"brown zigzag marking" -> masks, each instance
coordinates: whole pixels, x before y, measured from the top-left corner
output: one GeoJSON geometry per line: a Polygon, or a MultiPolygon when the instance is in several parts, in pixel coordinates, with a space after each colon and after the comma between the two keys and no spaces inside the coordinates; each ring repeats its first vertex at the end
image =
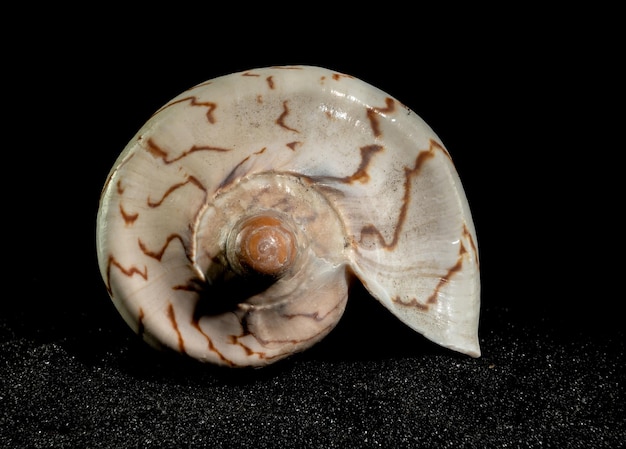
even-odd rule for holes
{"type": "Polygon", "coordinates": [[[242,337],[240,337],[231,335],[230,342],[230,344],[233,344],[238,346],[242,348],[245,352],[248,357],[255,355],[259,357],[261,359],[268,359],[266,354],[264,353],[255,351],[238,340],[242,337]]]}
{"type": "MultiPolygon", "coordinates": [[[[351,175],[342,177],[328,176],[311,176],[311,177],[300,174],[287,171],[283,173],[299,177],[301,180],[313,183],[333,182],[350,183],[357,181],[364,183],[368,182],[370,177],[367,171],[372,159],[373,155],[385,149],[384,147],[379,145],[368,145],[360,148],[361,156],[361,162],[355,172],[351,175]]],[[[331,190],[338,190],[330,186],[321,184],[319,187],[323,189],[331,190]]]]}
{"type": "Polygon", "coordinates": [[[251,312],[247,310],[239,319],[242,330],[241,335],[230,335],[229,337],[230,343],[238,346],[242,348],[245,352],[248,357],[254,355],[258,356],[262,360],[270,360],[280,356],[280,354],[272,357],[268,357],[265,353],[252,350],[251,348],[241,342],[240,339],[246,336],[250,335],[258,341],[260,340],[249,330],[248,321],[248,317],[251,312]]]}
{"type": "Polygon", "coordinates": [[[138,244],[142,252],[146,255],[159,261],[161,260],[166,250],[171,242],[176,239],[179,240],[185,251],[186,256],[189,261],[192,262],[192,257],[189,250],[186,247],[183,238],[179,234],[173,233],[168,236],[164,245],[158,252],[150,251],[142,241],[138,238],[138,244]]]}
{"type": "Polygon", "coordinates": [[[272,90],[276,87],[275,86],[273,79],[273,76],[268,76],[266,79],[268,85],[271,90],[272,90]]]}
{"type": "Polygon", "coordinates": [[[187,281],[187,284],[183,285],[176,285],[172,287],[173,290],[177,290],[190,292],[195,293],[200,293],[205,289],[204,283],[201,279],[193,278],[187,281]]]}
{"type": "Polygon", "coordinates": [[[440,280],[435,289],[432,295],[427,299],[427,304],[434,304],[438,297],[439,293],[441,289],[445,284],[449,282],[451,277],[462,269],[464,256],[468,254],[466,249],[462,242],[461,242],[459,250],[459,254],[456,262],[440,280]]]}
{"type": "Polygon", "coordinates": [[[149,207],[155,208],[161,205],[168,196],[178,189],[188,184],[192,184],[194,185],[204,192],[206,200],[207,191],[205,187],[201,183],[198,179],[193,176],[189,176],[184,182],[178,183],[171,186],[165,193],[161,199],[157,201],[152,201],[148,196],[147,203],[149,207]]]}
{"type": "MultiPolygon", "coordinates": [[[[150,197],[147,198],[147,206],[154,208],[159,207],[165,200],[168,196],[178,189],[183,187],[188,184],[192,184],[202,191],[204,195],[204,197],[201,203],[201,207],[196,211],[196,214],[192,222],[196,223],[201,213],[206,202],[208,193],[206,189],[198,179],[193,176],[189,176],[185,181],[171,186],[165,193],[161,199],[157,201],[151,201],[150,197]]],[[[174,238],[178,238],[183,246],[186,256],[190,262],[192,262],[195,254],[195,246],[192,248],[188,248],[185,244],[182,237],[176,233],[168,237],[167,241],[160,254],[159,259],[169,244],[174,238]]],[[[144,251],[143,243],[139,241],[140,248],[148,255],[151,255],[144,251]]]]}
{"type": "Polygon", "coordinates": [[[137,219],[139,215],[138,213],[130,214],[126,212],[123,208],[123,207],[121,203],[119,205],[119,209],[126,226],[132,226],[137,219]]]}
{"type": "Polygon", "coordinates": [[[425,162],[435,156],[435,150],[440,150],[447,154],[444,148],[438,143],[431,139],[429,149],[425,151],[421,151],[417,156],[414,168],[404,167],[405,174],[404,193],[402,203],[397,223],[395,227],[395,231],[391,242],[387,243],[379,230],[375,226],[371,224],[364,226],[361,230],[361,241],[363,241],[364,236],[371,235],[377,238],[381,246],[387,250],[393,250],[397,244],[407,215],[411,194],[411,186],[412,178],[417,176],[425,162]]]}
{"type": "Polygon", "coordinates": [[[412,307],[416,308],[423,311],[427,311],[429,309],[429,305],[419,302],[416,298],[412,298],[409,302],[404,302],[400,299],[399,295],[391,298],[393,302],[397,303],[403,306],[412,307]]]}
{"type": "Polygon", "coordinates": [[[388,97],[385,100],[386,104],[386,108],[382,108],[372,107],[367,109],[367,116],[369,120],[374,136],[378,137],[382,135],[378,118],[378,114],[383,114],[390,113],[394,112],[395,108],[395,102],[392,98],[388,97]]]}
{"type": "Polygon", "coordinates": [[[173,328],[177,335],[178,339],[178,348],[179,352],[185,354],[186,352],[183,338],[176,320],[175,311],[173,304],[169,303],[167,311],[167,315],[173,328]]]}
{"type": "Polygon", "coordinates": [[[320,322],[324,320],[332,313],[342,306],[347,299],[348,295],[346,293],[340,302],[339,300],[334,307],[329,310],[326,314],[322,315],[317,311],[310,313],[286,314],[281,314],[281,317],[284,317],[290,319],[301,317],[312,319],[317,322],[320,322]]]}
{"type": "Polygon", "coordinates": [[[230,338],[232,344],[236,344],[243,348],[246,351],[247,355],[256,355],[263,359],[270,359],[283,356],[283,354],[278,354],[274,356],[268,357],[265,353],[257,352],[242,343],[240,339],[248,335],[252,336],[256,340],[262,345],[265,346],[279,344],[297,344],[312,340],[318,337],[319,335],[328,331],[334,327],[336,323],[333,322],[316,333],[304,339],[289,339],[281,340],[277,339],[267,340],[263,339],[249,331],[239,336],[231,335],[230,338]]]}
{"type": "Polygon", "coordinates": [[[139,308],[138,317],[138,325],[137,334],[142,337],[145,331],[145,327],[144,323],[145,313],[142,307],[139,308]]]}
{"type": "Polygon", "coordinates": [[[356,172],[352,175],[341,180],[341,182],[347,183],[351,183],[357,181],[364,183],[368,182],[370,177],[367,171],[372,158],[375,154],[383,150],[383,147],[379,145],[369,145],[360,148],[361,156],[361,162],[356,172]]]}
{"type": "Polygon", "coordinates": [[[106,281],[107,291],[112,295],[112,290],[110,281],[111,267],[114,266],[118,268],[125,276],[130,277],[136,274],[140,275],[144,280],[148,280],[148,273],[147,268],[145,265],[143,272],[137,268],[133,266],[129,268],[124,267],[115,259],[113,255],[110,255],[108,260],[106,274],[106,281]]]}
{"type": "Polygon", "coordinates": [[[320,177],[315,179],[319,181],[335,181],[343,183],[352,183],[356,181],[363,183],[367,183],[370,177],[367,171],[374,155],[384,149],[384,147],[379,145],[368,145],[360,148],[361,156],[361,163],[355,172],[351,175],[343,177],[320,177]]]}
{"type": "MultiPolygon", "coordinates": [[[[125,211],[120,201],[119,207],[120,213],[124,221],[126,226],[128,227],[132,226],[137,219],[139,215],[138,213],[131,214],[125,211]]],[[[123,196],[125,189],[122,184],[120,179],[116,184],[117,192],[119,196],[123,196]]]]}
{"type": "Polygon", "coordinates": [[[184,158],[193,153],[200,151],[205,151],[226,152],[231,150],[217,147],[205,146],[193,146],[188,150],[184,152],[177,157],[172,159],[168,159],[168,153],[165,151],[154,142],[152,138],[149,138],[147,142],[147,147],[144,148],[154,157],[162,160],[166,164],[170,164],[174,162],[178,161],[184,158]]]}
{"type": "MultiPolygon", "coordinates": [[[[239,340],[247,335],[252,335],[255,339],[263,344],[261,340],[254,335],[250,333],[245,333],[241,336],[231,335],[230,338],[230,343],[238,346],[242,348],[245,352],[248,357],[252,356],[256,356],[262,360],[270,360],[278,358],[285,356],[283,353],[279,353],[273,356],[268,356],[266,353],[254,350],[239,340]]],[[[288,343],[297,343],[297,341],[289,341],[288,343]]]]}
{"type": "Polygon", "coordinates": [[[210,337],[210,336],[205,333],[201,328],[197,319],[192,320],[192,324],[196,330],[202,334],[207,340],[208,345],[208,349],[212,352],[216,354],[219,359],[226,364],[232,367],[240,366],[231,360],[224,356],[217,348],[210,337]]]}
{"type": "Polygon", "coordinates": [[[338,81],[342,78],[353,78],[352,76],[344,74],[338,73],[334,73],[332,76],[333,80],[338,81]]]}
{"type": "Polygon", "coordinates": [[[288,101],[286,100],[284,101],[283,102],[283,111],[282,113],[276,121],[276,124],[286,129],[294,132],[299,133],[299,131],[286,125],[284,122],[285,118],[288,116],[290,111],[287,105],[288,101]]]}
{"type": "MultiPolygon", "coordinates": [[[[251,311],[247,311],[240,319],[242,330],[241,335],[230,335],[231,344],[235,344],[241,347],[245,351],[248,356],[255,355],[262,359],[269,360],[283,356],[284,354],[280,353],[274,356],[268,356],[264,353],[255,351],[241,342],[240,339],[250,335],[262,345],[265,346],[276,344],[296,344],[305,342],[314,339],[319,335],[332,329],[336,323],[332,322],[315,334],[307,338],[299,340],[298,339],[276,340],[265,340],[256,335],[250,330],[248,322],[248,317],[251,311]]],[[[347,292],[342,301],[339,301],[336,306],[325,315],[320,317],[319,313],[304,314],[282,315],[280,316],[289,319],[299,316],[310,318],[320,322],[325,318],[347,300],[347,292]]]]}
{"type": "Polygon", "coordinates": [[[471,247],[474,254],[474,256],[477,267],[479,267],[479,263],[478,252],[477,247],[475,243],[472,235],[468,229],[466,224],[464,224],[463,233],[469,241],[471,247]]]}
{"type": "Polygon", "coordinates": [[[243,72],[241,76],[254,77],[258,77],[261,75],[249,72],[245,72],[244,74],[243,72]]]}
{"type": "Polygon", "coordinates": [[[190,101],[191,106],[198,107],[206,107],[207,111],[206,116],[209,123],[214,124],[215,120],[213,113],[217,106],[216,103],[210,102],[199,102],[195,96],[189,96],[171,102],[167,104],[155,112],[153,116],[168,108],[172,106],[180,103],[190,101]]]}
{"type": "Polygon", "coordinates": [[[290,148],[293,151],[295,151],[297,146],[299,146],[303,144],[303,142],[298,141],[294,141],[286,144],[286,146],[290,148]]]}
{"type": "Polygon", "coordinates": [[[462,270],[463,262],[463,258],[469,253],[462,242],[459,249],[459,254],[456,262],[439,281],[432,294],[430,295],[425,304],[420,302],[415,297],[408,302],[404,302],[397,296],[391,299],[392,301],[401,304],[401,305],[415,307],[421,310],[428,310],[429,306],[436,303],[440,292],[444,285],[448,283],[454,274],[462,270]]]}
{"type": "Polygon", "coordinates": [[[267,148],[263,147],[262,149],[246,157],[234,167],[228,175],[224,179],[220,184],[218,189],[222,189],[227,186],[231,184],[237,177],[238,171],[241,166],[250,159],[251,156],[263,154],[267,148]]]}

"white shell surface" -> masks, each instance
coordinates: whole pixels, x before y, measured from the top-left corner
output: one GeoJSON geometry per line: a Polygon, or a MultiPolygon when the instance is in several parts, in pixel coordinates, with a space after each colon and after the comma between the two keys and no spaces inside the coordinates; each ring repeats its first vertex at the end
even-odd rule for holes
{"type": "Polygon", "coordinates": [[[479,356],[478,329],[480,302],[479,262],[475,231],[463,188],[448,152],[433,130],[417,115],[388,94],[356,78],[319,67],[297,66],[253,69],[212,79],[178,95],[154,114],[130,141],[115,163],[103,189],[97,220],[98,259],[103,279],[116,306],[130,326],[152,344],[178,350],[198,359],[228,366],[262,366],[309,347],[332,330],[344,310],[351,274],[355,274],[370,293],[407,325],[438,344],[472,356],[479,356]],[[231,308],[203,314],[206,304],[219,304],[229,291],[215,286],[224,270],[223,252],[228,233],[241,217],[269,211],[288,218],[301,240],[298,266],[268,289],[257,291],[231,308]]]}

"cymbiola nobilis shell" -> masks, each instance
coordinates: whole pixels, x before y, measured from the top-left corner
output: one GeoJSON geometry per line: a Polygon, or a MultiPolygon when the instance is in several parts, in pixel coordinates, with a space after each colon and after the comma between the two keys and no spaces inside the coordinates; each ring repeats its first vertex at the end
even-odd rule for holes
{"type": "Polygon", "coordinates": [[[478,335],[480,285],[477,240],[466,196],[448,151],[432,129],[415,113],[387,93],[352,76],[313,66],[281,66],[255,69],[213,78],[180,94],[158,110],[132,138],[115,163],[104,186],[97,218],[97,254],[102,277],[114,304],[131,328],[154,346],[173,349],[201,361],[234,367],[266,365],[314,345],[332,330],[344,312],[351,280],[357,277],[369,293],[407,325],[438,344],[477,358],[480,354],[478,335]]]}

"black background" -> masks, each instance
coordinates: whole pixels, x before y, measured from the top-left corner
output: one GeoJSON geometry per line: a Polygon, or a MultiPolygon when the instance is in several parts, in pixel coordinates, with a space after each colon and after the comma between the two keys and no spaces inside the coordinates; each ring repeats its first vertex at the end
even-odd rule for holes
{"type": "Polygon", "coordinates": [[[21,24],[5,45],[4,229],[6,278],[0,317],[0,447],[505,447],[620,447],[625,439],[623,293],[619,288],[623,261],[621,218],[620,154],[624,149],[619,137],[623,119],[618,37],[609,11],[579,11],[550,15],[545,11],[454,11],[426,12],[397,8],[331,11],[328,6],[282,12],[275,4],[258,9],[241,6],[241,11],[202,11],[173,7],[140,11],[37,9],[14,18],[21,24]],[[317,65],[350,74],[384,90],[414,110],[435,130],[452,155],[472,209],[481,257],[482,302],[480,334],[483,357],[474,360],[437,347],[411,332],[357,286],[339,326],[316,347],[265,370],[235,371],[203,366],[158,354],[134,338],[110,303],[96,264],[95,221],[100,190],[119,152],[154,111],[183,90],[216,76],[262,66],[293,64],[317,65]]]}

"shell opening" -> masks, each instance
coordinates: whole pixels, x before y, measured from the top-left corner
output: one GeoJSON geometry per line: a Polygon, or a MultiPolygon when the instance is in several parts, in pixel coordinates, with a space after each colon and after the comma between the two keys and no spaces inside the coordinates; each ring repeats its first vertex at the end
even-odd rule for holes
{"type": "Polygon", "coordinates": [[[226,251],[228,262],[235,272],[242,275],[255,274],[277,278],[281,276],[293,266],[297,255],[296,238],[290,226],[282,218],[270,213],[266,213],[247,218],[238,223],[231,232],[228,238],[226,251]]]}

